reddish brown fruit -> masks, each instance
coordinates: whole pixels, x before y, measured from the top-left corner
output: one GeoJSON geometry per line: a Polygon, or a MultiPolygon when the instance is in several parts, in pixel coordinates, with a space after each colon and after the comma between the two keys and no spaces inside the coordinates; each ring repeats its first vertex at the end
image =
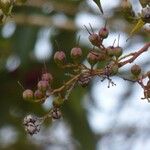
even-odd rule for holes
{"type": "Polygon", "coordinates": [[[54,59],[55,63],[59,65],[63,65],[64,64],[66,60],[66,56],[64,52],[62,51],[57,51],[54,55],[54,59]]]}
{"type": "Polygon", "coordinates": [[[70,54],[72,59],[75,61],[79,61],[81,59],[82,55],[82,49],[78,47],[75,47],[71,49],[71,54],[70,54]]]}
{"type": "Polygon", "coordinates": [[[100,29],[99,32],[99,36],[103,39],[107,38],[109,33],[108,29],[104,27],[100,29]]]}

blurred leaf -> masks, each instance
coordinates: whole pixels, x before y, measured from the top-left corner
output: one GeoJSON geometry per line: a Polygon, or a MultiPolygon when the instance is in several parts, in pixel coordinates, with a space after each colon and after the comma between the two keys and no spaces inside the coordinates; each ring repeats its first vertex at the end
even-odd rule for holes
{"type": "Polygon", "coordinates": [[[145,23],[142,19],[139,19],[137,23],[131,31],[130,34],[129,38],[134,34],[138,32],[143,26],[145,23]]]}
{"type": "Polygon", "coordinates": [[[93,0],[99,8],[102,14],[104,13],[102,8],[101,1],[102,0],[93,0]]]}

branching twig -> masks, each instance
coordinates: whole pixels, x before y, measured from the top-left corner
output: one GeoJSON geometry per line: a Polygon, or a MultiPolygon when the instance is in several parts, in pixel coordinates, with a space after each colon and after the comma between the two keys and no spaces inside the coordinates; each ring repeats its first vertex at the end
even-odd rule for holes
{"type": "Polygon", "coordinates": [[[139,56],[144,52],[147,51],[150,46],[150,42],[149,42],[145,44],[143,48],[142,48],[138,51],[131,55],[134,55],[129,59],[125,61],[119,63],[119,67],[121,67],[129,63],[131,63],[139,56]]]}

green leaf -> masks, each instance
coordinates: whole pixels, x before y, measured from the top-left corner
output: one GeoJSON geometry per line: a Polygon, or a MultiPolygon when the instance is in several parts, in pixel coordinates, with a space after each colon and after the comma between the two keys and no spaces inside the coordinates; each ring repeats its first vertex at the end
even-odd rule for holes
{"type": "Polygon", "coordinates": [[[104,13],[102,7],[102,6],[100,1],[102,0],[93,0],[99,8],[102,14],[104,13]]]}

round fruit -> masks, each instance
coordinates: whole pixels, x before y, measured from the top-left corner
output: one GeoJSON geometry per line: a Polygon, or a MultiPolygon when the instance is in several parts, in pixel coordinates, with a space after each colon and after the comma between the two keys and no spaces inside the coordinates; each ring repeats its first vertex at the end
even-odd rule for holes
{"type": "Polygon", "coordinates": [[[33,91],[29,89],[28,89],[24,91],[23,94],[23,99],[26,100],[32,100],[33,98],[33,91]]]}

